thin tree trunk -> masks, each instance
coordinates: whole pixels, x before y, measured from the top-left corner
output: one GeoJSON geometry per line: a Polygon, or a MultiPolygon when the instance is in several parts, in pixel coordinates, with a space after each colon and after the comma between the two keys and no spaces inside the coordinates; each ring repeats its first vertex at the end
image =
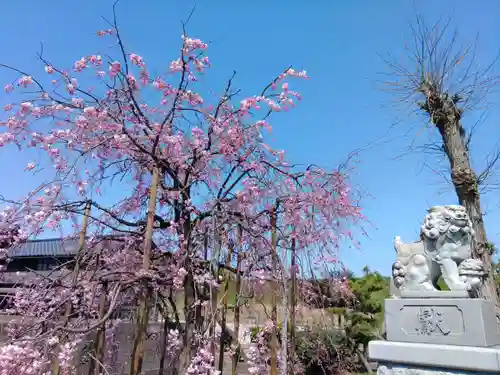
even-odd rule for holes
{"type": "Polygon", "coordinates": [[[444,150],[450,163],[451,179],[455,189],[459,204],[465,207],[476,233],[472,249],[472,257],[482,261],[488,272],[488,277],[479,291],[481,296],[494,302],[498,311],[499,304],[493,272],[490,253],[482,214],[479,187],[477,177],[471,166],[469,152],[464,137],[464,130],[461,124],[461,112],[452,100],[449,95],[444,95],[440,88],[435,85],[429,77],[419,86],[419,91],[426,97],[426,105],[420,107],[429,114],[431,120],[437,128],[442,139],[444,150]]]}
{"type": "Polygon", "coordinates": [[[372,367],[371,366],[368,360],[363,352],[357,348],[356,351],[360,360],[365,368],[366,372],[369,373],[373,373],[372,367]]]}
{"type": "MultiPolygon", "coordinates": [[[[144,356],[146,335],[149,321],[149,299],[150,293],[147,281],[144,281],[139,303],[136,320],[132,353],[132,357],[130,369],[130,375],[140,375],[144,356]]],[[[153,231],[159,176],[159,171],[157,166],[153,166],[153,170],[149,198],[145,238],[144,238],[143,261],[142,268],[146,273],[150,269],[153,231]]]]}
{"type": "Polygon", "coordinates": [[[290,325],[291,323],[290,332],[290,347],[292,362],[292,373],[295,364],[296,342],[296,306],[297,302],[296,293],[296,271],[296,241],[295,237],[292,237],[291,256],[291,285],[290,308],[290,325]]]}
{"type": "MultiPolygon", "coordinates": [[[[90,215],[91,207],[91,202],[87,201],[85,205],[84,214],[82,223],[82,227],[79,235],[78,248],[75,260],[75,263],[73,271],[72,284],[73,289],[77,285],[81,259],[84,250],[85,244],[85,240],[87,231],[88,223],[88,219],[90,215]]],[[[58,354],[60,349],[61,343],[60,343],[54,352],[55,355],[52,361],[52,365],[51,372],[52,375],[58,375],[60,370],[60,362],[57,354],[58,354]]],[[[68,324],[72,310],[72,301],[67,301],[66,308],[64,316],[64,324],[68,324]]]]}
{"type": "Polygon", "coordinates": [[[234,338],[236,341],[235,353],[232,359],[232,375],[237,375],[237,369],[241,354],[241,350],[239,340],[240,318],[240,302],[239,300],[241,288],[241,272],[243,255],[242,242],[242,227],[240,223],[238,226],[238,252],[237,256],[236,277],[236,302],[234,308],[234,338]]]}
{"type": "Polygon", "coordinates": [[[480,194],[476,175],[471,166],[468,151],[461,133],[461,127],[459,115],[454,109],[448,109],[445,102],[444,109],[446,107],[448,115],[444,121],[437,124],[450,163],[451,171],[451,178],[460,204],[465,207],[472,222],[472,226],[476,233],[472,253],[473,257],[481,260],[484,264],[488,272],[488,276],[479,293],[484,297],[492,301],[498,306],[498,300],[491,259],[491,255],[488,245],[481,207],[480,194]]]}
{"type": "Polygon", "coordinates": [[[163,324],[162,336],[160,350],[160,355],[159,368],[158,375],[163,375],[164,373],[165,363],[166,349],[168,338],[168,319],[165,318],[163,324]]]}
{"type": "MultiPolygon", "coordinates": [[[[219,263],[222,245],[222,242],[220,230],[218,227],[217,216],[217,212],[215,212],[213,219],[213,229],[214,243],[211,262],[211,271],[213,279],[218,283],[219,275],[219,263]]],[[[215,358],[216,351],[215,332],[217,322],[218,308],[218,290],[219,289],[210,284],[210,295],[211,299],[210,310],[210,316],[212,322],[210,326],[210,336],[212,340],[211,345],[211,349],[213,357],[215,358]]]]}
{"type": "MultiPolygon", "coordinates": [[[[180,356],[180,360],[179,373],[183,374],[188,367],[192,359],[196,354],[198,347],[193,341],[193,339],[196,335],[196,333],[201,331],[202,328],[203,316],[200,304],[196,304],[196,287],[194,281],[193,275],[190,271],[186,276],[184,284],[184,312],[185,320],[183,350],[180,356]]],[[[190,268],[192,263],[188,260],[185,265],[190,268]]]]}
{"type": "MultiPolygon", "coordinates": [[[[102,369],[99,368],[104,364],[105,343],[105,323],[98,328],[94,345],[94,352],[95,358],[91,358],[89,367],[88,375],[99,375],[102,373],[102,369]]],[[[107,283],[103,283],[99,303],[99,319],[103,318],[106,312],[107,283]]],[[[96,261],[99,262],[99,260],[96,261]]]]}
{"type": "MultiPolygon", "coordinates": [[[[222,328],[226,326],[227,318],[226,316],[228,307],[228,297],[230,276],[229,273],[226,273],[226,279],[224,287],[224,291],[222,304],[221,315],[221,332],[219,348],[219,354],[218,369],[222,374],[224,363],[224,356],[225,350],[224,346],[225,338],[224,331],[223,333],[222,328]]],[[[226,266],[230,266],[233,252],[233,248],[232,245],[229,249],[225,262],[226,266]]]]}
{"type": "MultiPolygon", "coordinates": [[[[278,375],[278,364],[277,357],[278,349],[277,326],[277,290],[276,286],[277,282],[273,279],[272,281],[271,306],[271,317],[272,325],[270,344],[270,363],[271,361],[270,375],[278,375]]],[[[274,277],[277,273],[277,262],[278,264],[277,255],[277,208],[275,205],[271,211],[271,218],[270,222],[271,226],[271,247],[272,269],[272,274],[274,277]]]]}
{"type": "MultiPolygon", "coordinates": [[[[166,350],[168,343],[169,324],[168,313],[165,305],[164,304],[161,310],[163,318],[163,326],[161,340],[159,368],[158,375],[164,375],[166,355],[166,350]]],[[[175,367],[170,364],[169,367],[175,367]]]]}
{"type": "Polygon", "coordinates": [[[287,375],[288,369],[288,294],[288,290],[287,285],[288,281],[287,274],[284,268],[283,273],[282,294],[281,292],[282,299],[281,303],[282,309],[282,318],[281,343],[281,362],[280,375],[287,375]]]}

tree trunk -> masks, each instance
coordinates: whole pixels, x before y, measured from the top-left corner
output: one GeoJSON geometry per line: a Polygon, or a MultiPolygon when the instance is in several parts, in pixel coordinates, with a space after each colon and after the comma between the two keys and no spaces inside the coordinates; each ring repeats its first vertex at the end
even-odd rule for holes
{"type": "Polygon", "coordinates": [[[291,285],[290,308],[290,353],[292,361],[291,362],[291,372],[293,373],[295,367],[295,363],[296,341],[296,306],[297,302],[296,291],[296,277],[297,273],[296,266],[296,242],[295,237],[292,238],[291,259],[291,285]]]}
{"type": "MultiPolygon", "coordinates": [[[[104,364],[105,344],[105,323],[98,327],[96,338],[94,344],[94,358],[91,358],[88,374],[91,375],[98,375],[102,373],[103,369],[101,368],[104,364]]],[[[99,306],[99,319],[103,318],[106,312],[106,300],[108,288],[106,283],[103,283],[100,297],[99,306]]],[[[99,257],[96,263],[99,264],[99,257]]]]}
{"type": "MultiPolygon", "coordinates": [[[[164,375],[166,365],[168,370],[173,370],[168,373],[176,374],[175,363],[166,363],[166,352],[169,339],[168,335],[170,328],[170,323],[169,319],[168,312],[164,304],[161,310],[163,318],[163,324],[161,340],[160,345],[160,357],[159,364],[158,375],[164,375]]],[[[172,357],[172,361],[175,362],[173,358],[172,357]]]]}
{"type": "MultiPolygon", "coordinates": [[[[202,307],[201,303],[196,303],[199,293],[195,284],[194,277],[192,270],[193,265],[192,261],[191,248],[190,240],[192,224],[189,220],[185,220],[183,226],[183,236],[188,242],[186,246],[188,253],[184,263],[184,267],[188,272],[184,280],[184,304],[183,308],[184,312],[185,324],[183,334],[183,348],[179,358],[179,369],[178,373],[184,374],[189,366],[198,349],[199,345],[194,339],[197,333],[201,332],[202,328],[203,318],[202,307]]],[[[185,201],[190,198],[187,194],[183,197],[185,201]]],[[[207,241],[205,246],[208,246],[207,241]]]]}
{"type": "MultiPolygon", "coordinates": [[[[91,202],[87,201],[85,205],[84,214],[82,224],[82,228],[79,235],[78,248],[77,255],[76,255],[72,278],[72,285],[73,289],[77,285],[80,268],[81,260],[85,246],[85,241],[88,225],[88,220],[90,215],[91,209],[91,202]]],[[[55,351],[55,355],[52,361],[51,371],[51,375],[58,375],[60,371],[60,363],[58,355],[62,343],[59,344],[55,351]]],[[[71,317],[72,308],[72,304],[71,300],[66,303],[64,318],[64,324],[68,323],[71,317]]],[[[78,362],[77,366],[80,364],[78,362]]]]}
{"type": "MultiPolygon", "coordinates": [[[[225,274],[226,278],[224,286],[224,291],[222,304],[221,315],[221,333],[220,338],[219,351],[218,370],[222,374],[223,371],[225,347],[224,348],[225,338],[226,338],[222,330],[226,325],[227,319],[228,301],[229,283],[230,279],[230,275],[227,271],[225,274]]],[[[233,252],[233,247],[229,247],[225,263],[228,268],[230,265],[233,252]]]]}
{"type": "Polygon", "coordinates": [[[480,260],[484,263],[488,276],[479,291],[480,296],[490,300],[496,304],[498,310],[499,305],[496,290],[496,284],[494,280],[491,259],[483,218],[477,177],[471,166],[469,152],[464,137],[465,132],[461,124],[461,112],[448,94],[442,92],[440,87],[436,86],[430,78],[426,78],[418,89],[424,96],[427,102],[420,108],[428,113],[432,122],[437,128],[442,139],[444,151],[450,163],[451,178],[460,205],[464,206],[471,220],[473,228],[476,233],[472,248],[472,257],[480,260]]]}
{"type": "Polygon", "coordinates": [[[366,372],[369,373],[373,373],[372,367],[371,366],[368,360],[363,352],[358,348],[356,351],[360,360],[365,368],[366,372]]]}
{"type": "MultiPolygon", "coordinates": [[[[145,343],[149,320],[150,290],[146,279],[143,284],[143,290],[140,299],[136,320],[130,370],[130,375],[141,375],[145,347],[145,343]]],[[[152,240],[157,196],[159,173],[158,167],[154,166],[153,171],[148,206],[146,230],[144,241],[143,262],[142,268],[144,272],[148,272],[150,267],[151,259],[152,240]]]]}
{"type": "Polygon", "coordinates": [[[240,305],[241,301],[239,299],[241,287],[241,264],[243,259],[242,238],[242,227],[240,223],[238,226],[238,251],[237,255],[236,278],[236,296],[234,310],[234,337],[236,341],[235,352],[232,359],[232,375],[237,375],[237,369],[241,354],[240,352],[241,350],[239,342],[240,316],[240,305]]]}
{"type": "Polygon", "coordinates": [[[441,104],[441,112],[435,110],[431,112],[431,118],[436,125],[439,131],[443,141],[444,149],[450,163],[451,177],[458,198],[459,204],[465,207],[472,222],[472,226],[476,233],[472,250],[472,254],[473,258],[480,259],[484,264],[488,273],[488,276],[480,291],[481,296],[492,301],[498,306],[498,300],[491,262],[491,255],[488,244],[481,207],[480,194],[477,181],[477,177],[471,166],[469,154],[464,139],[462,135],[463,131],[460,121],[460,113],[449,99],[437,102],[441,104]]]}
{"type": "MultiPolygon", "coordinates": [[[[212,276],[217,284],[219,281],[219,266],[220,256],[222,248],[222,240],[220,230],[218,226],[217,216],[217,212],[215,212],[213,218],[213,241],[211,265],[211,270],[212,276]]],[[[211,300],[210,305],[210,315],[212,323],[210,326],[209,334],[211,339],[211,351],[214,358],[216,354],[216,343],[215,336],[218,312],[218,290],[219,289],[210,284],[210,296],[211,300]]]]}
{"type": "MultiPolygon", "coordinates": [[[[277,279],[273,279],[271,285],[272,290],[271,293],[271,319],[273,326],[272,326],[270,342],[270,363],[271,367],[270,371],[270,375],[278,375],[278,366],[277,357],[278,349],[277,326],[277,292],[276,287],[277,283],[277,279]]],[[[272,275],[276,277],[278,260],[277,256],[277,208],[273,206],[271,213],[271,247],[272,269],[272,275]]]]}
{"type": "Polygon", "coordinates": [[[282,318],[281,341],[281,362],[280,375],[287,375],[288,371],[288,294],[288,290],[287,285],[288,281],[287,274],[286,270],[283,270],[282,291],[281,295],[282,297],[281,305],[282,307],[282,318]]]}

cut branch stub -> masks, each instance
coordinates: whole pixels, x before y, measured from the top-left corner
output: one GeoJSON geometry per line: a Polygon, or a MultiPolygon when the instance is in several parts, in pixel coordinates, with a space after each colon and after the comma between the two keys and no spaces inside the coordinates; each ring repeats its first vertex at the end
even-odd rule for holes
{"type": "Polygon", "coordinates": [[[463,193],[468,194],[478,194],[477,183],[477,179],[474,172],[470,169],[464,169],[458,166],[453,168],[451,172],[452,182],[456,188],[462,190],[463,193]]]}

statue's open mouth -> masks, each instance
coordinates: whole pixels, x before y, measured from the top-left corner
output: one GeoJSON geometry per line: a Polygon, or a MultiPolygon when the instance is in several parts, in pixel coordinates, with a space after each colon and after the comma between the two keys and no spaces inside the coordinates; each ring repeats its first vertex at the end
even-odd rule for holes
{"type": "Polygon", "coordinates": [[[468,224],[468,220],[466,219],[454,219],[451,221],[453,225],[460,227],[466,227],[468,224]]]}

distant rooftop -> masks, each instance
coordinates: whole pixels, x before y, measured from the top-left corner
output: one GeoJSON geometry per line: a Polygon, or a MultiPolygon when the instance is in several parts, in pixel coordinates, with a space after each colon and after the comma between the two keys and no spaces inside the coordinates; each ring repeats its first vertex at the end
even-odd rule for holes
{"type": "MultiPolygon", "coordinates": [[[[8,254],[10,258],[31,257],[71,257],[76,255],[78,251],[78,238],[53,238],[49,239],[41,239],[29,240],[14,247],[8,250],[8,254]]],[[[111,240],[114,238],[122,237],[122,235],[106,235],[100,238],[111,240]]],[[[155,247],[154,243],[152,247],[155,247]]]]}
{"type": "Polygon", "coordinates": [[[53,239],[49,239],[29,240],[9,250],[9,256],[14,258],[21,257],[64,257],[76,255],[78,248],[78,239],[66,239],[57,238],[53,239]]]}

